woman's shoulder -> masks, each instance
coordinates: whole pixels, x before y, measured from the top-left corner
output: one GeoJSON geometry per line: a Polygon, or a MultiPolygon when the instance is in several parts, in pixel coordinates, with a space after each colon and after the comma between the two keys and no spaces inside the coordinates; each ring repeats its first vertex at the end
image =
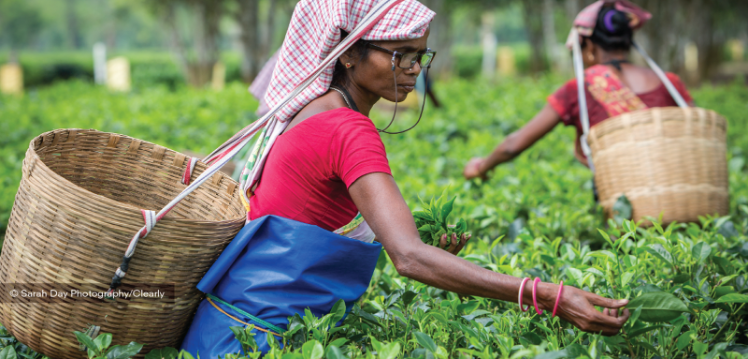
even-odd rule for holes
{"type": "Polygon", "coordinates": [[[668,79],[675,85],[678,84],[676,85],[684,86],[682,81],[678,75],[672,72],[667,72],[665,73],[668,79]]]}
{"type": "Polygon", "coordinates": [[[371,119],[363,114],[348,108],[339,108],[320,114],[323,115],[322,121],[327,123],[329,129],[333,129],[334,133],[348,132],[356,130],[371,131],[377,132],[376,128],[371,119]]]}

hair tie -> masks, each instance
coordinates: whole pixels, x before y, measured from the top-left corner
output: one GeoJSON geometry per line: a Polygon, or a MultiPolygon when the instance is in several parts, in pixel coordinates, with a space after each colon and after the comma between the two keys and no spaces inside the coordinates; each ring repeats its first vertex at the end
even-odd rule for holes
{"type": "Polygon", "coordinates": [[[604,23],[606,27],[609,32],[615,32],[614,24],[612,22],[612,18],[615,14],[617,10],[609,10],[604,16],[604,23]]]}

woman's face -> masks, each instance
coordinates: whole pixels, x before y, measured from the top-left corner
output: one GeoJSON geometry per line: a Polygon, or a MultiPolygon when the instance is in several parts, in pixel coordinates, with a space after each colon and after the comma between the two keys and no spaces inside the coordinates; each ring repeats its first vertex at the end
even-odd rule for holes
{"type": "MultiPolygon", "coordinates": [[[[416,63],[411,69],[403,69],[398,66],[395,67],[394,76],[392,69],[392,55],[374,48],[369,47],[367,56],[359,61],[360,57],[341,56],[341,60],[344,64],[348,61],[357,60],[349,71],[350,77],[355,86],[373,95],[395,102],[400,102],[405,100],[409,92],[414,91],[417,78],[422,70],[420,64],[416,63]],[[397,99],[395,88],[395,75],[397,79],[397,99]]],[[[371,43],[388,50],[400,53],[419,52],[427,49],[427,39],[431,30],[427,29],[423,37],[411,40],[393,41],[371,41],[371,43]]],[[[398,65],[398,59],[395,64],[398,65]]]]}

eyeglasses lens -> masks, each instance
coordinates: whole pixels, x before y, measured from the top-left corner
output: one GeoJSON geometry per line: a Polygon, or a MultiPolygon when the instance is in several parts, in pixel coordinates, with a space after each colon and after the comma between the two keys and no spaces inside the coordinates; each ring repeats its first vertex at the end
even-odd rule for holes
{"type": "Polygon", "coordinates": [[[418,62],[422,68],[428,67],[430,64],[434,54],[430,52],[427,53],[406,53],[402,54],[400,61],[399,67],[405,69],[409,69],[413,67],[418,62]]]}

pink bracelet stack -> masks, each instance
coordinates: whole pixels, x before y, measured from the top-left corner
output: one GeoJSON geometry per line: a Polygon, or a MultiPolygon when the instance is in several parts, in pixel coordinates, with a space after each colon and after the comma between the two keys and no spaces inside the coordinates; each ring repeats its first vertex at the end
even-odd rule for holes
{"type": "MultiPolygon", "coordinates": [[[[532,293],[533,305],[537,314],[540,315],[544,312],[538,307],[537,301],[537,297],[536,293],[537,289],[537,285],[541,282],[540,278],[535,278],[533,282],[532,293]]],[[[530,279],[529,277],[522,279],[518,295],[518,303],[522,312],[525,312],[529,310],[529,304],[523,308],[522,302],[523,298],[524,286],[530,279]]],[[[563,290],[563,281],[560,281],[560,284],[557,296],[552,313],[552,317],[555,317],[557,312],[560,300],[563,290]]]]}

